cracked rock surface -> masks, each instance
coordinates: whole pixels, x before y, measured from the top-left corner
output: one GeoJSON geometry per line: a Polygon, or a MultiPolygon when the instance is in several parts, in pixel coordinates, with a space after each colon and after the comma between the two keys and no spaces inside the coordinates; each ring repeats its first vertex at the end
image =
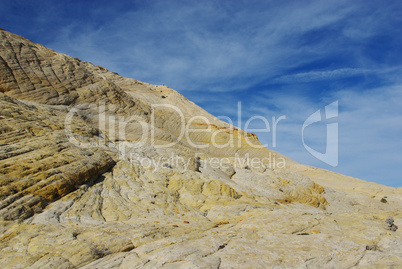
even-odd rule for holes
{"type": "Polygon", "coordinates": [[[0,30],[0,268],[398,268],[402,263],[402,229],[389,230],[385,221],[392,216],[396,227],[402,227],[402,188],[392,188],[297,163],[261,145],[257,137],[217,119],[172,89],[122,77],[104,68],[53,51],[14,34],[0,30]],[[249,159],[261,160],[258,166],[249,164],[249,159]],[[183,125],[191,132],[183,135],[183,125]]]}

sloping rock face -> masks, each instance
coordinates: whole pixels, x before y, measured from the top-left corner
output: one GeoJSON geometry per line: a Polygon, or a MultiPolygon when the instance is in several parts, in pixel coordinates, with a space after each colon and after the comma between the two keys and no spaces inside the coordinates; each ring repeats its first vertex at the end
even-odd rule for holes
{"type": "Polygon", "coordinates": [[[402,264],[402,236],[400,230],[387,230],[386,218],[393,217],[397,226],[402,224],[402,190],[366,182],[324,170],[299,164],[262,146],[255,136],[217,119],[175,91],[165,86],[157,86],[122,77],[101,67],[53,51],[14,34],[0,29],[0,268],[324,268],[396,268],[402,264]]]}

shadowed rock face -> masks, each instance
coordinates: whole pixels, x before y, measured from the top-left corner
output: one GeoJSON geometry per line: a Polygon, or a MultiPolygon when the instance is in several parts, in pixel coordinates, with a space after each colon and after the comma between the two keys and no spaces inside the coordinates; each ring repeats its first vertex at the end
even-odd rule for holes
{"type": "Polygon", "coordinates": [[[392,267],[402,263],[401,231],[388,231],[385,220],[392,215],[397,226],[402,224],[402,191],[300,164],[261,146],[257,137],[217,119],[175,91],[165,86],[157,86],[122,77],[103,68],[53,51],[16,35],[0,30],[0,219],[1,267],[60,268],[229,268],[264,268],[277,266],[281,268],[310,268],[392,267]],[[248,166],[243,160],[252,159],[262,160],[262,166],[248,166]],[[184,125],[190,132],[183,136],[184,125]],[[386,203],[380,201],[386,196],[386,203]]]}

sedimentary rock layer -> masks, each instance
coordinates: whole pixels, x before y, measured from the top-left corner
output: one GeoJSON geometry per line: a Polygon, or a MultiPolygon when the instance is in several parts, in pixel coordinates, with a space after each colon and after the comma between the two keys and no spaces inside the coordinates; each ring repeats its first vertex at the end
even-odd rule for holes
{"type": "Polygon", "coordinates": [[[393,268],[402,264],[402,236],[400,230],[389,230],[384,220],[392,216],[397,226],[402,224],[402,190],[367,182],[328,171],[299,164],[261,145],[256,136],[217,119],[172,89],[165,86],[148,84],[134,79],[124,78],[102,67],[53,51],[19,36],[0,30],[0,267],[5,268],[294,268],[393,268]]]}

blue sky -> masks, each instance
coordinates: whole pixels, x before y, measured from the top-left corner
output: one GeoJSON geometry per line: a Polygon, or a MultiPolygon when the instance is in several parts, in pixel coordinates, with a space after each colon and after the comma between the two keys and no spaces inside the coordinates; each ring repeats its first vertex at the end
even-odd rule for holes
{"type": "MultiPolygon", "coordinates": [[[[175,89],[216,116],[229,116],[237,126],[237,105],[241,101],[243,123],[253,116],[262,116],[271,121],[272,117],[287,116],[278,123],[276,147],[272,144],[272,133],[258,133],[260,140],[271,148],[299,162],[331,170],[366,180],[397,187],[402,186],[402,17],[402,1],[392,1],[180,1],[34,1],[4,0],[0,3],[0,27],[58,51],[107,68],[124,76],[155,84],[164,84],[175,89]],[[325,152],[326,123],[338,122],[339,161],[336,167],[328,165],[312,156],[303,146],[301,131],[303,123],[311,114],[337,100],[340,108],[338,118],[316,123],[305,129],[305,143],[317,151],[325,152]]],[[[263,127],[263,121],[255,120],[251,125],[254,129],[263,127]]]]}

